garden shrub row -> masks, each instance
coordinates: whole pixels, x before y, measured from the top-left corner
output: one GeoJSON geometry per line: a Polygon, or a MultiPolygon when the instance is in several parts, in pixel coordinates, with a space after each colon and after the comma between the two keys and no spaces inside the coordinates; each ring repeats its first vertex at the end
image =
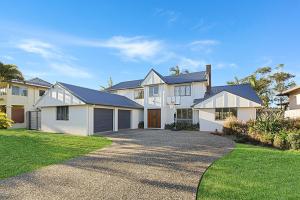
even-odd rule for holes
{"type": "Polygon", "coordinates": [[[176,122],[178,123],[165,124],[165,129],[172,130],[182,130],[197,131],[199,130],[199,123],[195,124],[190,123],[186,122],[176,122]]]}
{"type": "Polygon", "coordinates": [[[243,122],[238,120],[234,117],[227,118],[224,124],[223,133],[226,135],[235,135],[238,142],[246,142],[271,146],[281,149],[293,149],[297,150],[300,149],[300,119],[285,119],[282,112],[280,111],[278,112],[263,112],[258,116],[256,120],[252,120],[247,122],[243,122]]]}

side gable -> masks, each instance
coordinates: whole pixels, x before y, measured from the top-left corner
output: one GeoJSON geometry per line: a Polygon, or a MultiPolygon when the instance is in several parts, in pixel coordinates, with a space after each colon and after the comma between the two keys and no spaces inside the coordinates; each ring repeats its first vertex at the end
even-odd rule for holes
{"type": "Polygon", "coordinates": [[[59,85],[57,84],[56,84],[48,90],[46,92],[39,100],[36,104],[35,106],[38,107],[54,106],[73,105],[82,105],[86,103],[84,102],[59,85]]]}
{"type": "Polygon", "coordinates": [[[143,86],[147,85],[160,84],[166,83],[163,76],[159,74],[159,73],[152,69],[151,69],[149,73],[148,73],[144,79],[141,84],[143,86]]]}
{"type": "Polygon", "coordinates": [[[231,107],[261,107],[261,104],[258,103],[229,92],[227,91],[223,91],[221,92],[216,94],[194,105],[194,108],[212,108],[231,107]]]}

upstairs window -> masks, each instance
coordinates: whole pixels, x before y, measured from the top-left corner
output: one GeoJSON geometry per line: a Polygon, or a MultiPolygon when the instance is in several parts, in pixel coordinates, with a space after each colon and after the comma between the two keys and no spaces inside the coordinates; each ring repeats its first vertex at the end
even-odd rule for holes
{"type": "Polygon", "coordinates": [[[237,117],[237,108],[216,108],[215,111],[215,120],[224,120],[229,117],[233,117],[231,116],[237,117]]]}
{"type": "Polygon", "coordinates": [[[155,86],[150,86],[149,89],[149,97],[155,97],[159,96],[159,86],[157,85],[155,86]]]}
{"type": "Polygon", "coordinates": [[[134,93],[134,98],[137,99],[144,99],[144,90],[142,89],[137,89],[139,90],[135,90],[134,93]]]}
{"type": "Polygon", "coordinates": [[[57,112],[56,113],[56,119],[59,120],[69,120],[69,107],[67,106],[59,106],[57,107],[56,108],[57,112]]]}
{"type": "Polygon", "coordinates": [[[175,86],[174,91],[175,96],[191,96],[191,85],[184,85],[180,86],[175,86]]]}
{"type": "Polygon", "coordinates": [[[39,96],[43,96],[45,94],[45,90],[39,90],[39,96]]]}
{"type": "Polygon", "coordinates": [[[28,95],[28,91],[26,87],[12,86],[12,95],[21,96],[26,96],[28,95]]]}

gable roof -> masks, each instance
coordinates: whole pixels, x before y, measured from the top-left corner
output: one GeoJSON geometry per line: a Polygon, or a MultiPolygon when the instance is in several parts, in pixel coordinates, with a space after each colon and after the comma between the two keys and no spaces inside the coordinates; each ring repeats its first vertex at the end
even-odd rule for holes
{"type": "Polygon", "coordinates": [[[58,84],[67,90],[72,94],[87,104],[99,105],[112,106],[120,107],[129,108],[143,109],[143,106],[131,100],[126,97],[118,95],[91,89],[73,85],[60,82],[58,82],[58,84]]]}
{"type": "MultiPolygon", "coordinates": [[[[207,81],[206,73],[205,71],[189,73],[187,74],[181,74],[177,76],[163,76],[159,74],[159,73],[152,69],[148,74],[153,70],[165,83],[170,84],[178,84],[185,83],[198,82],[202,82],[207,81]]],[[[138,80],[121,82],[109,88],[108,90],[113,90],[130,89],[137,88],[141,87],[141,83],[145,80],[144,79],[140,79],[138,80]]]]}
{"type": "Polygon", "coordinates": [[[255,91],[251,86],[250,84],[240,84],[238,85],[232,85],[220,86],[216,86],[211,88],[211,92],[205,94],[204,98],[194,100],[194,104],[193,106],[202,102],[224,91],[228,92],[241,97],[249,100],[259,104],[263,104],[261,100],[255,91]]]}
{"type": "Polygon", "coordinates": [[[17,80],[12,80],[11,82],[23,84],[35,86],[45,87],[49,88],[53,85],[52,84],[48,82],[37,77],[35,78],[23,81],[17,80]]]}
{"type": "Polygon", "coordinates": [[[26,83],[38,85],[47,87],[51,87],[52,85],[52,84],[48,82],[37,77],[36,78],[30,79],[24,82],[26,82],[26,83]]]}

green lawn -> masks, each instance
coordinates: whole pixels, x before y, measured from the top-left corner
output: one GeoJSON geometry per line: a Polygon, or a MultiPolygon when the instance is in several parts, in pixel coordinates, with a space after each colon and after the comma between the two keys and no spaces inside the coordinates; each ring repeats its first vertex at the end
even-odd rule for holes
{"type": "Polygon", "coordinates": [[[0,130],[0,179],[9,177],[34,170],[43,166],[61,162],[77,156],[85,154],[94,150],[99,149],[111,144],[111,141],[103,137],[88,137],[74,136],[62,134],[47,133],[35,131],[31,131],[22,129],[16,129],[14,130],[0,130]]]}
{"type": "Polygon", "coordinates": [[[208,169],[203,178],[198,193],[198,199],[204,200],[231,199],[229,200],[238,199],[258,199],[262,200],[279,199],[300,199],[300,152],[292,151],[283,151],[250,145],[241,144],[237,144],[236,148],[229,154],[217,161],[208,169]]]}

